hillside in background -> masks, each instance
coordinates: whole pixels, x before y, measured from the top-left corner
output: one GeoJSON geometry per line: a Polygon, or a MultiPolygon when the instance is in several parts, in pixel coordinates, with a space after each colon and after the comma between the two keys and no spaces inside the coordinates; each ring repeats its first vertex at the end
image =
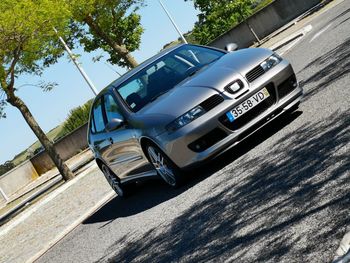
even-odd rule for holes
{"type": "MultiPolygon", "coordinates": [[[[71,110],[68,115],[66,119],[63,123],[52,129],[46,134],[49,139],[54,142],[58,141],[58,140],[72,132],[79,127],[86,123],[87,123],[92,102],[90,99],[89,101],[82,105],[71,110]]],[[[33,156],[38,153],[43,149],[40,142],[36,140],[33,144],[23,151],[15,156],[12,160],[6,161],[4,164],[0,165],[0,176],[33,156]]]]}

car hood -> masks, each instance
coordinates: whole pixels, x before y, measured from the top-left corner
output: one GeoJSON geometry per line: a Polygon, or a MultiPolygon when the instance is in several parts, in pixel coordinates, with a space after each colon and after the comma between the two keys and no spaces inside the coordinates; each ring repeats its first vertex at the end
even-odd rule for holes
{"type": "Polygon", "coordinates": [[[227,84],[239,78],[243,79],[246,73],[263,61],[273,53],[272,50],[257,48],[255,49],[245,49],[230,53],[223,56],[218,60],[204,67],[195,74],[180,83],[168,92],[158,98],[153,102],[147,105],[136,114],[144,119],[153,120],[158,119],[171,121],[178,117],[199,104],[214,94],[222,93],[227,84]]]}
{"type": "Polygon", "coordinates": [[[206,99],[213,95],[218,93],[216,90],[208,87],[191,87],[177,86],[161,96],[151,103],[145,106],[145,107],[135,114],[143,118],[147,117],[150,118],[154,117],[161,118],[165,118],[174,119],[178,117],[202,102],[206,99]]]}
{"type": "Polygon", "coordinates": [[[182,83],[182,86],[196,86],[211,87],[216,89],[220,92],[223,92],[224,88],[228,83],[236,78],[242,78],[252,69],[258,65],[274,53],[271,50],[259,48],[251,48],[249,49],[244,49],[227,54],[222,57],[217,61],[213,63],[206,68],[196,74],[195,77],[189,79],[188,78],[186,82],[182,83]]]}

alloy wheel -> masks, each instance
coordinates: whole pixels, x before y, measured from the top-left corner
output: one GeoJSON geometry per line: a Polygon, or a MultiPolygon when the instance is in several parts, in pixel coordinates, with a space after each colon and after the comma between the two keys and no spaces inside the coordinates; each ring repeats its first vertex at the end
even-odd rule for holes
{"type": "Polygon", "coordinates": [[[148,146],[147,151],[151,162],[157,171],[159,175],[163,178],[166,183],[172,186],[176,186],[177,181],[176,178],[175,172],[172,168],[171,165],[166,158],[159,150],[152,146],[148,146]]]}
{"type": "Polygon", "coordinates": [[[104,174],[107,180],[112,188],[118,195],[118,196],[123,197],[125,194],[123,189],[121,185],[116,177],[110,170],[106,165],[102,165],[102,171],[104,174]]]}

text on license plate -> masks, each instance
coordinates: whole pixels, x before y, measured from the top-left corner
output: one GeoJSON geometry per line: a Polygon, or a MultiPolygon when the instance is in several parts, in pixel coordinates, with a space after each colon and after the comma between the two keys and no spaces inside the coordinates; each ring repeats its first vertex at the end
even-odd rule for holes
{"type": "Polygon", "coordinates": [[[250,110],[269,97],[270,95],[266,88],[263,88],[263,89],[259,91],[238,105],[228,112],[227,111],[226,115],[231,123],[232,122],[250,110]]]}

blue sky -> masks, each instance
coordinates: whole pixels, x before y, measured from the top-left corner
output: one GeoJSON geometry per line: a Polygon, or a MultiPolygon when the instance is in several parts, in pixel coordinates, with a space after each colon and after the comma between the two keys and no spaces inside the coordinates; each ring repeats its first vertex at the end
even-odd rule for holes
{"type": "MultiPolygon", "coordinates": [[[[19,89],[17,95],[21,97],[27,105],[43,130],[47,132],[65,120],[69,112],[69,110],[82,104],[94,96],[74,65],[69,60],[67,54],[60,59],[58,63],[47,69],[41,77],[25,76],[20,77],[17,81],[17,87],[24,84],[35,84],[41,81],[52,82],[58,83],[58,86],[50,92],[44,92],[38,88],[30,86],[25,86],[19,89]]],[[[142,24],[145,29],[142,39],[140,50],[134,52],[133,54],[138,61],[141,62],[160,51],[165,44],[179,37],[177,33],[156,0],[148,0],[148,5],[139,11],[142,17],[142,24]]],[[[37,140],[34,134],[26,123],[18,110],[9,105],[6,108],[7,119],[0,119],[0,142],[1,147],[0,156],[0,164],[13,158],[13,156],[25,149],[37,140]]],[[[125,73],[125,69],[106,65],[106,58],[95,64],[92,59],[95,55],[99,55],[103,51],[92,54],[84,53],[82,49],[78,49],[73,52],[82,56],[79,59],[84,69],[99,91],[100,90],[119,76],[109,67],[111,67],[121,73],[125,73]]],[[[194,8],[192,2],[186,2],[183,0],[162,0],[168,10],[172,15],[178,26],[182,32],[186,32],[192,29],[194,24],[197,19],[197,12],[194,8]]]]}

